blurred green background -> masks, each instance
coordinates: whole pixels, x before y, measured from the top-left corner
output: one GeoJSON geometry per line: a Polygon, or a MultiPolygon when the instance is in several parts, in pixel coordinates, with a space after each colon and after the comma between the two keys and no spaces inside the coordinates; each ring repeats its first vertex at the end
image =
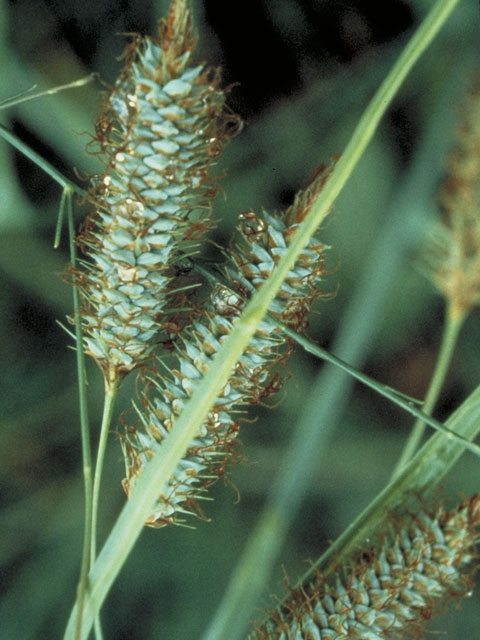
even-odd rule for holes
{"type": "MultiPolygon", "coordinates": [[[[59,251],[52,246],[61,189],[37,167],[0,141],[0,323],[1,411],[0,418],[1,564],[0,637],[7,640],[61,637],[74,598],[80,560],[83,507],[79,424],[75,380],[75,360],[70,339],[59,325],[71,311],[71,292],[60,276],[67,261],[66,236],[59,251]]],[[[331,247],[325,290],[337,295],[318,304],[309,335],[378,379],[414,397],[423,397],[435,360],[442,329],[443,302],[415,267],[422,236],[436,213],[435,194],[454,131],[457,107],[473,67],[479,14],[474,3],[464,1],[412,73],[325,224],[322,236],[331,247]]],[[[250,0],[237,4],[197,0],[194,4],[200,38],[198,56],[222,67],[232,109],[243,117],[247,125],[222,156],[219,173],[225,175],[215,209],[220,224],[213,239],[227,242],[241,210],[285,208],[321,163],[343,149],[360,114],[431,2],[426,0],[375,2],[355,0],[250,0]]],[[[106,640],[169,638],[183,640],[200,637],[217,606],[239,554],[258,515],[294,426],[318,375],[329,375],[321,363],[299,351],[288,365],[291,374],[278,407],[253,409],[241,432],[245,461],[231,470],[230,479],[241,494],[219,481],[206,508],[212,522],[196,522],[196,529],[145,530],[107,600],[102,615],[106,640]]],[[[318,429],[328,433],[318,451],[318,463],[261,607],[273,606],[268,594],[281,591],[282,565],[293,581],[306,570],[305,560],[314,560],[387,482],[412,421],[409,417],[372,392],[343,378],[336,388],[337,405],[327,415],[319,392],[318,429]]],[[[122,64],[119,58],[130,32],[155,34],[157,19],[167,10],[167,1],[20,0],[0,3],[0,101],[37,85],[39,90],[71,81],[96,70],[105,82],[113,82],[122,64]]],[[[69,177],[81,182],[100,168],[85,150],[100,111],[102,86],[98,83],[0,111],[0,121],[69,177]]],[[[478,383],[480,324],[475,312],[465,326],[436,415],[444,419],[478,383]]],[[[112,435],[105,470],[99,529],[103,540],[123,504],[121,449],[112,435]]],[[[480,625],[479,588],[475,596],[430,624],[451,640],[469,638],[480,625]]],[[[448,495],[478,491],[478,462],[466,454],[444,490],[448,495]]],[[[102,381],[94,364],[89,363],[89,390],[94,443],[101,413],[102,381]]],[[[118,412],[129,406],[132,379],[124,388],[118,412]]],[[[75,213],[78,224],[89,210],[78,203],[75,213]]]]}

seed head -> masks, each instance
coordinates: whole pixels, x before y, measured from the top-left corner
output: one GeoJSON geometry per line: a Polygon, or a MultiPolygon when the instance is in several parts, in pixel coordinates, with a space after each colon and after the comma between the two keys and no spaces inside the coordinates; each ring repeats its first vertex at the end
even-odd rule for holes
{"type": "Polygon", "coordinates": [[[480,509],[480,496],[476,495],[452,511],[447,511],[442,507],[430,509],[423,505],[414,512],[403,510],[393,515],[389,527],[377,544],[363,551],[346,569],[327,579],[318,573],[311,583],[291,591],[290,597],[280,609],[272,613],[265,624],[257,628],[248,636],[248,640],[373,640],[409,638],[422,629],[426,621],[447,601],[467,594],[470,589],[469,565],[476,556],[475,545],[479,540],[480,509]]]}
{"type": "MultiPolygon", "coordinates": [[[[227,284],[215,287],[201,317],[194,319],[191,328],[180,334],[177,351],[178,365],[160,379],[148,379],[137,424],[126,427],[121,439],[126,463],[125,491],[130,494],[145,464],[162,445],[174,422],[206,373],[225,339],[231,332],[247,301],[269,276],[288,248],[288,243],[306,212],[299,210],[313,202],[308,191],[297,198],[291,208],[282,216],[248,212],[241,215],[239,229],[241,240],[229,253],[229,259],[224,273],[227,284]]],[[[248,404],[261,402],[282,387],[282,376],[277,366],[290,354],[291,346],[275,323],[267,316],[261,322],[256,333],[237,363],[231,376],[215,403],[200,431],[169,481],[168,490],[159,496],[155,509],[146,524],[157,527],[181,521],[181,516],[187,512],[198,513],[197,503],[211,483],[224,473],[235,452],[235,440],[239,430],[238,417],[248,404]]],[[[307,315],[315,299],[319,296],[318,285],[325,272],[324,259],[325,245],[313,238],[299,258],[269,310],[272,315],[294,329],[303,330],[307,324],[307,315]]]]}
{"type": "Polygon", "coordinates": [[[162,324],[174,275],[170,267],[180,251],[189,254],[200,236],[212,225],[210,216],[216,185],[209,172],[228,137],[223,93],[219,88],[219,73],[191,59],[195,41],[189,4],[184,0],[174,0],[167,16],[160,23],[159,38],[135,37],[125,53],[126,64],[106,103],[105,109],[96,126],[96,139],[105,168],[103,174],[90,189],[90,196],[97,205],[88,218],[78,241],[87,257],[82,271],[77,276],[83,299],[82,319],[84,324],[86,351],[96,359],[109,380],[126,374],[144,362],[154,347],[154,338],[162,324]]]}
{"type": "Polygon", "coordinates": [[[439,203],[443,218],[432,231],[426,253],[431,278],[457,314],[464,314],[480,302],[480,84],[478,80],[469,93],[464,103],[461,122],[458,128],[456,144],[448,160],[447,173],[439,193],[439,203]]]}

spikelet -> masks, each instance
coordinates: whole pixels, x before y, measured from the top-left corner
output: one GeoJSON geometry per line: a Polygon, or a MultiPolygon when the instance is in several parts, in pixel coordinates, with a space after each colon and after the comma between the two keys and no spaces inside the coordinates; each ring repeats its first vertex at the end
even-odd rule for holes
{"type": "MultiPolygon", "coordinates": [[[[314,197],[324,182],[323,178],[317,180],[304,194],[300,194],[284,216],[257,215],[250,211],[241,215],[239,228],[244,243],[230,252],[230,261],[225,271],[230,287],[220,285],[215,288],[201,318],[194,321],[190,330],[181,335],[178,350],[178,368],[159,381],[152,380],[140,412],[141,424],[126,428],[121,438],[125,457],[127,475],[123,483],[126,493],[130,494],[147,460],[151,458],[167,436],[173,423],[207,371],[214,357],[231,331],[248,298],[269,276],[287,249],[289,242],[309,208],[314,197]]],[[[266,316],[240,359],[197,436],[170,479],[167,491],[159,497],[154,511],[146,523],[155,527],[181,521],[182,513],[198,513],[197,502],[207,489],[224,471],[234,452],[234,441],[239,429],[237,415],[245,405],[261,401],[281,388],[282,378],[273,368],[288,355],[291,347],[275,324],[266,316]]],[[[314,300],[319,296],[318,285],[325,272],[324,258],[325,246],[313,237],[300,256],[270,308],[271,314],[293,328],[303,330],[306,326],[306,317],[314,300]]]]}
{"type": "Polygon", "coordinates": [[[476,557],[475,544],[480,538],[478,530],[480,522],[480,495],[464,501],[456,510],[448,512],[442,508],[430,509],[423,505],[418,512],[398,512],[390,523],[390,529],[376,548],[366,549],[341,576],[340,572],[327,581],[318,574],[310,584],[291,591],[291,595],[281,609],[272,614],[264,625],[257,628],[248,636],[248,640],[374,640],[410,638],[421,630],[428,619],[449,599],[467,595],[471,586],[471,572],[469,566],[476,557]]]}
{"type": "Polygon", "coordinates": [[[480,302],[480,80],[476,81],[463,105],[462,119],[457,134],[456,145],[449,157],[446,176],[439,194],[439,203],[443,216],[442,222],[438,224],[432,233],[426,256],[430,269],[430,275],[437,287],[451,305],[455,313],[464,314],[480,302]]]}
{"type": "Polygon", "coordinates": [[[97,207],[87,220],[78,242],[90,260],[85,262],[84,271],[78,275],[84,305],[82,314],[87,352],[97,360],[108,380],[114,380],[136,368],[151,354],[153,338],[161,325],[161,315],[167,305],[172,276],[169,267],[180,251],[191,252],[193,242],[211,226],[210,211],[217,187],[207,173],[227,138],[228,119],[224,109],[224,94],[218,87],[219,73],[192,61],[194,42],[190,4],[185,0],[174,0],[167,17],[160,21],[158,39],[137,37],[127,50],[127,63],[107,102],[105,112],[98,121],[96,137],[105,166],[104,174],[89,191],[97,207]]]}

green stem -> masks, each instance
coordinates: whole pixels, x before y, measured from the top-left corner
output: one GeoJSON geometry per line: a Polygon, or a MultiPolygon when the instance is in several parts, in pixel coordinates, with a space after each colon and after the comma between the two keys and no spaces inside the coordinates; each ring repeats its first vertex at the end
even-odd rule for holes
{"type": "Polygon", "coordinates": [[[20,139],[9,131],[4,126],[0,125],[0,137],[2,137],[22,154],[27,157],[55,180],[64,189],[69,188],[80,196],[85,198],[86,192],[73,182],[68,179],[43,158],[20,140],[20,139]]]}
{"type": "MultiPolygon", "coordinates": [[[[96,557],[98,515],[101,481],[107,441],[115,404],[121,380],[117,378],[115,382],[105,385],[105,395],[103,413],[96,459],[92,498],[92,508],[90,548],[90,565],[94,564],[96,557]]],[[[99,615],[97,615],[95,621],[95,635],[97,640],[102,640],[103,636],[99,615]]]]}
{"type": "Polygon", "coordinates": [[[307,351],[318,357],[335,365],[343,370],[356,379],[397,405],[418,419],[421,420],[439,432],[451,439],[459,442],[467,449],[476,455],[480,457],[480,446],[470,441],[456,431],[428,415],[416,407],[411,399],[407,399],[402,394],[388,386],[378,382],[356,369],[319,346],[314,344],[306,338],[296,333],[287,327],[284,327],[281,323],[271,319],[281,327],[286,334],[290,336],[307,351]]]}
{"type": "Polygon", "coordinates": [[[95,469],[93,489],[92,535],[91,540],[91,560],[93,564],[96,557],[96,543],[97,529],[98,511],[101,481],[103,466],[108,435],[119,387],[119,380],[110,385],[106,385],[104,405],[95,469]]]}
{"type": "MultiPolygon", "coordinates": [[[[79,386],[80,410],[83,460],[83,470],[85,490],[85,522],[81,569],[80,577],[77,590],[77,600],[78,614],[76,624],[75,639],[79,640],[82,636],[82,621],[85,596],[88,586],[88,572],[91,565],[96,561],[96,545],[98,510],[102,469],[109,429],[119,385],[119,381],[106,386],[104,406],[95,470],[94,480],[92,488],[92,468],[90,434],[88,421],[86,388],[85,363],[78,288],[73,286],[77,363],[79,386]]],[[[74,234],[72,206],[72,188],[67,184],[62,195],[62,208],[65,207],[67,213],[71,262],[73,270],[72,282],[75,286],[76,252],[74,234]]],[[[95,620],[95,635],[98,640],[102,640],[103,636],[98,615],[95,620]]]]}
{"type": "MultiPolygon", "coordinates": [[[[179,461],[184,455],[192,440],[198,432],[220,391],[230,376],[233,367],[254,334],[259,324],[299,255],[328,213],[330,208],[354,169],[374,134],[380,120],[406,76],[447,19],[459,0],[438,0],[411,39],[363,114],[342,156],[336,165],[323,190],[313,204],[309,213],[300,226],[290,245],[286,254],[277,265],[275,270],[249,303],[213,361],[212,365],[185,406],[164,444],[145,467],[130,499],[123,509],[90,573],[89,597],[85,609],[85,619],[89,621],[84,628],[84,639],[109,590],[140,534],[145,520],[155,503],[156,497],[164,488],[179,461]]],[[[64,636],[65,640],[72,639],[72,625],[77,612],[74,607],[64,636]]]]}
{"type": "MultiPolygon", "coordinates": [[[[90,550],[92,511],[92,469],[90,436],[87,401],[86,386],[85,361],[83,346],[83,338],[80,317],[80,303],[78,290],[75,284],[75,276],[73,271],[72,279],[73,289],[73,300],[75,324],[76,352],[76,357],[78,384],[81,433],[83,465],[85,512],[83,547],[80,575],[77,590],[77,616],[75,637],[80,639],[82,630],[82,620],[84,603],[90,565],[90,550]]],[[[72,191],[70,187],[66,186],[62,195],[62,201],[65,203],[68,223],[70,256],[72,267],[76,269],[76,249],[74,239],[74,230],[72,206],[72,191]]]]}
{"type": "Polygon", "coordinates": [[[0,103],[0,110],[6,109],[21,103],[46,96],[55,94],[61,91],[83,86],[93,81],[97,76],[96,72],[85,77],[67,84],[55,87],[39,92],[33,94],[23,93],[19,95],[1,102],[0,103]]]}
{"type": "MultiPolygon", "coordinates": [[[[447,308],[441,346],[433,375],[422,408],[422,413],[427,416],[430,416],[438,398],[450,365],[451,360],[457,341],[459,332],[466,317],[466,313],[449,304],[447,308]]],[[[418,447],[425,431],[426,421],[424,417],[418,417],[415,422],[404,449],[392,475],[392,478],[396,478],[400,473],[404,466],[410,461],[418,447]]]]}

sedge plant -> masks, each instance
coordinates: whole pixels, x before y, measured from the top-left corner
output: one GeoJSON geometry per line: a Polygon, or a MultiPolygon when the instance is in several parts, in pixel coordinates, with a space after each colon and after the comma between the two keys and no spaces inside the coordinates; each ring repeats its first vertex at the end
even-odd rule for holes
{"type": "MultiPolygon", "coordinates": [[[[67,217],[71,257],[64,276],[74,292],[73,324],[79,388],[85,496],[83,553],[77,590],[65,631],[65,639],[113,637],[109,625],[101,624],[101,608],[146,524],[155,529],[160,550],[162,535],[173,535],[182,528],[215,528],[209,514],[212,484],[227,477],[234,462],[243,464],[242,433],[254,427],[248,417],[248,405],[266,406],[273,415],[286,378],[291,377],[289,356],[298,347],[364,384],[417,420],[391,478],[297,584],[287,581],[287,597],[276,607],[269,606],[264,620],[255,611],[296,510],[292,506],[306,486],[316,452],[314,432],[323,428],[311,413],[279,468],[272,494],[204,637],[210,638],[362,638],[407,637],[456,597],[471,593],[480,520],[478,494],[448,506],[433,491],[466,450],[477,465],[480,448],[474,441],[479,429],[480,403],[477,389],[444,422],[430,415],[440,392],[463,321],[478,301],[478,205],[475,134],[478,92],[472,93],[439,200],[445,221],[436,226],[425,252],[428,273],[446,300],[446,327],[438,363],[424,402],[376,380],[316,344],[307,334],[316,308],[336,304],[331,281],[341,269],[326,266],[335,247],[322,238],[334,204],[372,140],[381,121],[414,66],[451,16],[459,0],[437,0],[409,39],[362,114],[347,145],[334,158],[318,158],[317,168],[281,211],[251,207],[232,213],[236,233],[222,248],[206,239],[215,224],[212,214],[222,178],[214,168],[231,137],[241,129],[239,118],[231,112],[218,70],[198,61],[196,33],[189,1],[173,0],[155,36],[133,36],[123,56],[123,69],[107,92],[90,146],[103,164],[84,191],[4,128],[1,135],[58,182],[63,190],[56,245],[60,236],[61,218],[67,217]],[[127,502],[100,547],[97,540],[102,492],[111,479],[104,473],[105,452],[114,446],[126,465],[123,483],[127,502]],[[97,362],[105,398],[98,430],[88,418],[87,358],[97,362]],[[90,210],[79,230],[74,229],[72,203],[76,191],[90,210]],[[122,393],[132,406],[120,415],[118,406],[122,393]],[[216,252],[214,261],[201,258],[203,249],[216,252]],[[421,449],[418,445],[426,428],[430,432],[421,449]]],[[[164,637],[158,628],[152,637],[164,637]]]]}

